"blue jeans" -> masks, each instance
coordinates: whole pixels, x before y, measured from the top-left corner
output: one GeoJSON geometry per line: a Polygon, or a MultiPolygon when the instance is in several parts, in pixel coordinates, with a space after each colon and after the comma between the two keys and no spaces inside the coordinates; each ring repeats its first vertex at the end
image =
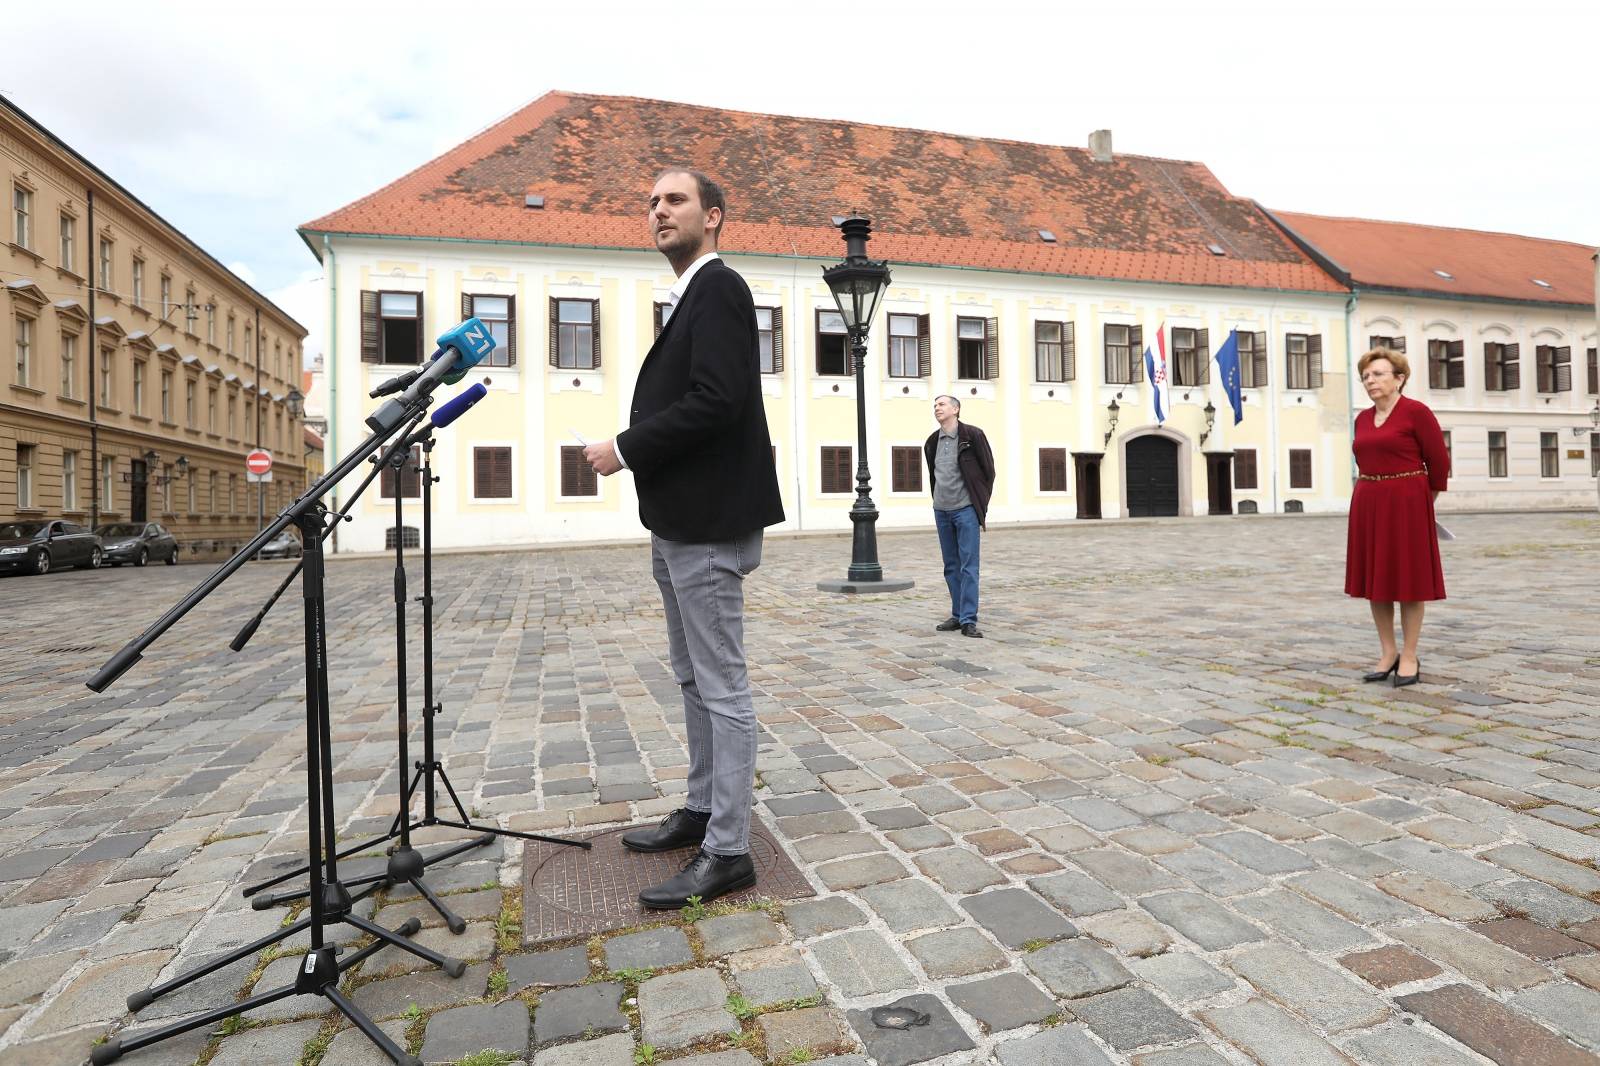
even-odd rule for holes
{"type": "Polygon", "coordinates": [[[951,615],[963,624],[976,623],[979,589],[980,528],[975,510],[971,505],[955,511],[934,510],[944,565],[944,575],[951,597],[951,615]]]}

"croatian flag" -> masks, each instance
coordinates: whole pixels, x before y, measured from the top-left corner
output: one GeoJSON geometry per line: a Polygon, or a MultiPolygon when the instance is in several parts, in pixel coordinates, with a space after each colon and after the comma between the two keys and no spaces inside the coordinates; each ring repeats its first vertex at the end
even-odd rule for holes
{"type": "Polygon", "coordinates": [[[1152,342],[1143,353],[1148,380],[1152,383],[1155,416],[1159,424],[1163,422],[1171,409],[1170,375],[1168,362],[1165,327],[1164,322],[1155,332],[1152,342]]]}

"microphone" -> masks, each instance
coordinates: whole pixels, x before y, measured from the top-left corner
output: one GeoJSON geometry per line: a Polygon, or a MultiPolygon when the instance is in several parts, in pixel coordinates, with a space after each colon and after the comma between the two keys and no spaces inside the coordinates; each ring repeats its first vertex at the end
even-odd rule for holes
{"type": "Polygon", "coordinates": [[[382,383],[369,392],[369,397],[376,398],[392,394],[400,391],[410,385],[423,372],[421,367],[396,376],[382,383]]]}
{"type": "Polygon", "coordinates": [[[436,430],[447,427],[488,394],[486,388],[480,381],[445,403],[433,412],[428,423],[412,433],[404,442],[400,450],[404,451],[426,440],[436,430]]]}
{"type": "Polygon", "coordinates": [[[428,364],[398,397],[387,402],[366,418],[366,424],[376,433],[392,433],[406,418],[417,402],[431,393],[441,380],[458,381],[494,349],[495,342],[488,328],[474,316],[438,337],[438,349],[428,364]]]}

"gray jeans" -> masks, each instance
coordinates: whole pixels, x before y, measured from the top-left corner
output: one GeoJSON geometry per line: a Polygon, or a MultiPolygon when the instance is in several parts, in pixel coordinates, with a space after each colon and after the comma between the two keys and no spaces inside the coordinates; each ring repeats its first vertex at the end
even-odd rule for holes
{"type": "Polygon", "coordinates": [[[652,571],[662,593],[668,630],[672,668],[683,695],[689,758],[687,808],[711,815],[703,849],[719,856],[747,853],[757,747],[755,715],[749,689],[743,642],[743,578],[760,565],[763,534],[758,529],[736,540],[712,543],[676,543],[652,535],[652,571]]]}

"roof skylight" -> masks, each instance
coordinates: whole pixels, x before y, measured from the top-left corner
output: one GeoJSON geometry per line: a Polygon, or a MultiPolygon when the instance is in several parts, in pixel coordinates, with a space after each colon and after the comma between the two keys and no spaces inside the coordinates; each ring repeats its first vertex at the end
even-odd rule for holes
{"type": "Polygon", "coordinates": [[[1454,275],[1444,270],[1435,268],[1432,273],[1445,280],[1455,280],[1454,275]]]}

